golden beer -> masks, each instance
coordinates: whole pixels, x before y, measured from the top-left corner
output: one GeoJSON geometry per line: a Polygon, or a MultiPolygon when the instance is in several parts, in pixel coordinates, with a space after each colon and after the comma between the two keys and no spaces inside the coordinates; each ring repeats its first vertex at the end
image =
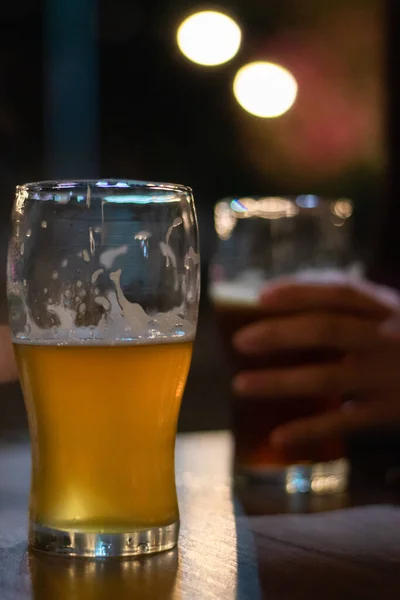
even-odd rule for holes
{"type": "Polygon", "coordinates": [[[192,354],[192,341],[162,343],[125,343],[118,345],[98,345],[89,342],[74,345],[14,344],[30,426],[33,455],[30,510],[30,521],[55,529],[91,533],[117,533],[168,525],[179,520],[174,475],[174,447],[178,414],[192,354]]]}

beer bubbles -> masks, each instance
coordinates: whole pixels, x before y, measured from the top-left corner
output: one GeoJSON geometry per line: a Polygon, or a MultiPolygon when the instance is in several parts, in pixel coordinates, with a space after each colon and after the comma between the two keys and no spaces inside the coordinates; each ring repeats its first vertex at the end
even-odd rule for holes
{"type": "Polygon", "coordinates": [[[241,41],[241,30],[235,21],[228,16],[220,12],[212,11],[201,11],[193,14],[183,21],[180,25],[177,32],[177,43],[182,53],[191,61],[204,66],[215,66],[225,63],[230,60],[235,56],[239,49],[241,41]]]}

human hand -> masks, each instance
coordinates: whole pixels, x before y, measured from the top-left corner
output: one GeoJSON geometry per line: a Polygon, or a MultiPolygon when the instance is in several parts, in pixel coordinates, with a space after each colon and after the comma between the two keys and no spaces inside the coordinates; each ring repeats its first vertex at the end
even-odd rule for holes
{"type": "Polygon", "coordinates": [[[233,340],[234,347],[240,353],[259,360],[263,356],[268,366],[268,358],[279,352],[304,351],[307,355],[323,350],[336,351],[337,358],[323,362],[308,363],[281,368],[267,367],[261,369],[239,373],[234,380],[234,390],[242,399],[259,397],[260,402],[276,402],[285,398],[296,398],[338,396],[344,401],[341,409],[290,422],[276,428],[270,435],[270,444],[278,448],[291,448],[300,444],[314,442],[348,432],[382,424],[400,424],[400,300],[389,290],[367,283],[303,284],[291,279],[269,286],[261,296],[260,303],[265,309],[265,318],[238,331],[233,340]]]}

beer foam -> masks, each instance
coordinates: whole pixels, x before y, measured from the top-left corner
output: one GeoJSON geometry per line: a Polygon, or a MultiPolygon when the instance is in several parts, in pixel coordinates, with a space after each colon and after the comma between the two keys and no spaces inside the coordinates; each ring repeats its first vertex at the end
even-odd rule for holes
{"type": "Polygon", "coordinates": [[[29,312],[26,316],[26,324],[24,330],[13,336],[13,342],[18,344],[55,345],[59,346],[92,344],[105,345],[166,343],[190,341],[194,340],[196,329],[196,325],[183,318],[179,307],[166,313],[157,313],[153,315],[148,315],[139,304],[129,303],[125,298],[121,306],[115,292],[111,291],[105,296],[99,296],[95,298],[96,304],[102,306],[104,311],[97,325],[81,327],[76,322],[77,316],[86,312],[87,308],[85,303],[79,302],[77,308],[73,309],[60,304],[48,305],[47,312],[56,316],[59,321],[58,327],[44,328],[39,327],[29,312]]]}
{"type": "MultiPolygon", "coordinates": [[[[65,289],[59,302],[48,299],[45,308],[49,316],[54,316],[53,326],[39,327],[29,308],[25,305],[25,328],[12,336],[14,343],[27,344],[71,345],[94,344],[102,345],[164,343],[194,340],[196,329],[195,311],[191,320],[184,318],[187,310],[185,301],[165,313],[148,314],[139,303],[131,302],[126,297],[121,286],[121,269],[110,271],[116,259],[128,253],[128,245],[123,245],[100,253],[99,261],[102,266],[92,272],[87,291],[83,288],[83,282],[79,280],[75,281],[76,290],[71,289],[71,285],[65,289]],[[93,296],[94,303],[103,309],[103,313],[97,317],[98,323],[88,327],[80,326],[81,317],[88,314],[90,303],[89,296],[93,296]],[[107,278],[112,285],[102,293],[99,287],[94,287],[100,275],[107,278]]],[[[167,231],[165,242],[160,243],[161,254],[166,258],[166,266],[173,269],[175,281],[173,287],[176,292],[179,288],[179,281],[177,259],[168,242],[175,228],[183,224],[182,218],[177,217],[167,231]]],[[[199,257],[191,247],[184,261],[186,278],[190,267],[190,263],[199,264],[199,257]]],[[[87,263],[92,260],[87,249],[78,251],[77,256],[87,263]]],[[[187,302],[192,301],[187,283],[185,278],[181,287],[187,302]]],[[[94,255],[95,247],[93,234],[90,227],[90,254],[94,255]]],[[[54,271],[51,277],[55,280],[59,278],[59,271],[54,271]]],[[[151,233],[144,231],[140,233],[140,240],[145,234],[148,238],[151,233]]],[[[68,262],[65,258],[60,265],[66,267],[68,262]]]]}
{"type": "Polygon", "coordinates": [[[270,285],[275,285],[280,283],[293,282],[316,284],[346,283],[360,278],[361,276],[359,269],[352,266],[349,270],[329,269],[311,268],[302,270],[289,275],[278,277],[268,278],[264,272],[257,269],[250,269],[239,274],[237,278],[227,281],[210,282],[209,295],[213,301],[226,304],[254,305],[258,303],[259,295],[270,285]]]}
{"type": "Polygon", "coordinates": [[[115,261],[118,257],[127,254],[128,250],[128,245],[124,245],[117,248],[110,249],[103,252],[100,255],[99,261],[105,268],[110,269],[115,261]]]}
{"type": "MultiPolygon", "coordinates": [[[[46,309],[49,314],[55,316],[59,324],[55,326],[42,328],[36,323],[29,310],[26,314],[26,324],[24,330],[13,336],[13,342],[21,344],[52,345],[80,345],[89,344],[106,345],[162,343],[193,341],[196,329],[196,325],[183,317],[183,306],[177,307],[165,313],[147,314],[141,305],[137,303],[131,303],[125,296],[120,284],[121,270],[109,273],[109,278],[113,285],[115,290],[110,289],[104,295],[95,297],[94,302],[105,310],[96,326],[82,327],[77,324],[77,317],[87,312],[87,306],[82,300],[82,284],[80,280],[76,282],[79,292],[75,299],[76,307],[66,306],[63,301],[56,303],[50,303],[48,299],[46,309]]],[[[71,299],[71,293],[67,294],[65,290],[64,296],[71,299]]]]}
{"type": "Polygon", "coordinates": [[[46,310],[58,319],[59,325],[48,328],[41,328],[35,321],[29,311],[26,314],[26,324],[24,330],[13,336],[13,342],[17,344],[50,345],[60,346],[93,344],[104,345],[141,344],[182,342],[195,340],[196,325],[183,318],[181,306],[165,313],[147,314],[139,304],[129,302],[125,297],[121,289],[119,279],[120,273],[116,272],[109,275],[115,285],[117,291],[109,290],[105,296],[97,296],[94,300],[96,304],[103,307],[104,311],[96,326],[82,327],[76,324],[77,316],[83,314],[87,311],[87,307],[80,297],[76,297],[77,305],[76,309],[66,306],[62,303],[47,305],[46,310]]]}
{"type": "Polygon", "coordinates": [[[329,269],[315,268],[305,269],[289,275],[271,279],[260,280],[258,277],[241,274],[239,278],[229,281],[211,282],[209,290],[209,295],[214,303],[253,306],[257,304],[262,291],[267,290],[269,285],[297,283],[307,283],[311,285],[348,285],[370,297],[375,299],[396,312],[400,312],[400,296],[397,291],[389,287],[377,284],[366,279],[361,265],[355,263],[346,269],[329,269]]]}
{"type": "Polygon", "coordinates": [[[216,303],[248,305],[256,305],[261,291],[266,284],[264,281],[252,287],[247,285],[243,282],[237,281],[232,281],[230,282],[215,282],[210,284],[209,291],[210,298],[216,303]]]}
{"type": "Polygon", "coordinates": [[[133,338],[127,338],[115,340],[89,337],[76,338],[72,339],[47,338],[33,339],[23,339],[17,337],[12,340],[14,345],[44,346],[63,347],[110,347],[133,346],[142,346],[179,343],[189,343],[194,341],[194,336],[187,335],[183,336],[159,336],[156,338],[147,338],[143,339],[133,338]]]}

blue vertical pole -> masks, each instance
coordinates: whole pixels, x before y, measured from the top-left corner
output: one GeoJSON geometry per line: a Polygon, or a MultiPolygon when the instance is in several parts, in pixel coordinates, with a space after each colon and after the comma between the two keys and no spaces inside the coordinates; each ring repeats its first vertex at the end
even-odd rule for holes
{"type": "Polygon", "coordinates": [[[98,73],[97,10],[97,0],[46,0],[44,29],[45,75],[45,112],[44,116],[46,155],[46,177],[51,178],[86,178],[99,176],[99,96],[98,73]]]}

